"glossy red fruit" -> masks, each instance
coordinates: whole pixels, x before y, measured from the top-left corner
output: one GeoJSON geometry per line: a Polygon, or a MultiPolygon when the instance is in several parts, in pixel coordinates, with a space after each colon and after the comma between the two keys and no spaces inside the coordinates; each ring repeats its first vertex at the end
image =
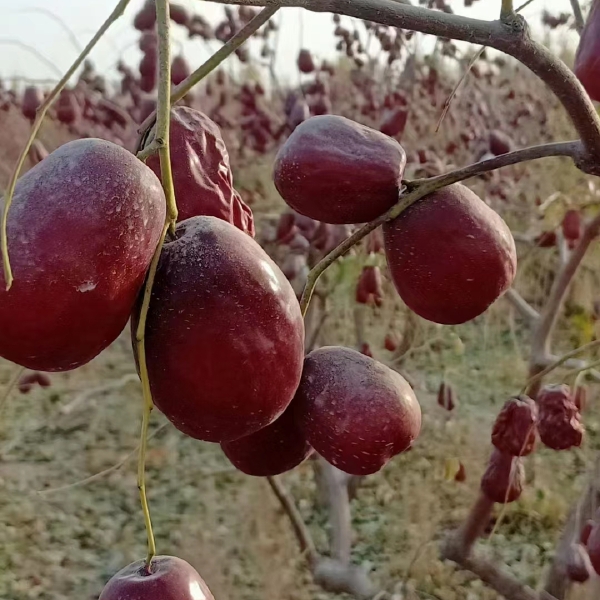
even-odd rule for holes
{"type": "Polygon", "coordinates": [[[491,438],[494,446],[503,453],[515,456],[526,456],[532,452],[535,446],[536,436],[537,431],[536,427],[538,412],[535,402],[527,396],[522,396],[512,398],[506,402],[497,417],[493,426],[491,438]]]}
{"type": "Polygon", "coordinates": [[[555,450],[566,450],[581,445],[585,430],[581,421],[581,416],[567,385],[550,385],[544,387],[537,396],[537,403],[539,412],[538,429],[541,441],[548,447],[555,450]]]}
{"type": "Polygon", "coordinates": [[[330,115],[311,117],[297,127],[277,154],[274,167],[274,182],[283,199],[298,212],[323,222],[352,224],[370,221],[382,214],[397,202],[402,177],[406,161],[406,154],[398,142],[382,133],[342,117],[330,115]]]}
{"type": "Polygon", "coordinates": [[[299,53],[297,62],[299,70],[303,73],[310,73],[315,70],[315,66],[314,61],[312,55],[310,51],[305,49],[301,49],[299,53]]]}
{"type": "Polygon", "coordinates": [[[362,270],[357,283],[356,292],[356,302],[362,304],[370,304],[380,307],[383,301],[383,291],[382,287],[383,283],[381,272],[378,266],[365,266],[362,270]]]}
{"type": "Polygon", "coordinates": [[[158,556],[153,559],[149,569],[145,566],[145,561],[141,560],[133,563],[121,570],[110,579],[100,594],[99,600],[214,600],[213,596],[205,582],[195,569],[184,560],[170,556],[158,556]]]}
{"type": "Polygon", "coordinates": [[[343,471],[355,475],[367,475],[378,471],[394,456],[409,449],[419,434],[421,425],[421,409],[410,386],[402,376],[380,363],[352,349],[340,347],[324,347],[311,352],[305,359],[301,382],[294,400],[297,417],[309,443],[329,462],[343,471]]]}
{"type": "MultiPolygon", "coordinates": [[[[253,239],[228,223],[213,217],[200,216],[179,223],[175,240],[166,243],[159,262],[146,328],[146,352],[150,383],[155,404],[179,430],[195,438],[215,442],[231,441],[253,433],[267,426],[281,415],[290,402],[300,380],[304,350],[304,327],[296,295],[280,269],[253,239]]],[[[134,332],[137,311],[132,326],[134,332]]]]}
{"type": "MultiPolygon", "coordinates": [[[[233,186],[233,177],[229,162],[229,155],[218,126],[204,114],[191,108],[176,106],[172,111],[170,130],[171,155],[174,186],[177,200],[180,221],[199,215],[215,216],[234,225],[254,237],[254,222],[251,209],[246,205],[233,186]]],[[[147,165],[160,177],[160,161],[156,155],[147,159],[147,165]]]]}
{"type": "Polygon", "coordinates": [[[177,85],[184,81],[191,73],[191,70],[187,61],[184,56],[178,55],[173,59],[171,67],[171,80],[173,85],[177,85]]]}
{"type": "Polygon", "coordinates": [[[489,134],[489,144],[490,152],[496,156],[508,153],[513,150],[513,143],[511,139],[508,135],[501,131],[497,130],[492,130],[489,134]]]}
{"type": "Polygon", "coordinates": [[[383,225],[386,255],[393,281],[400,296],[410,309],[427,320],[443,324],[458,324],[466,322],[481,314],[510,287],[515,276],[517,259],[514,241],[506,223],[473,192],[461,184],[455,184],[432,193],[418,201],[402,213],[399,217],[383,225]]]}
{"type": "Polygon", "coordinates": [[[518,499],[521,495],[525,480],[525,474],[522,459],[502,452],[494,448],[481,481],[481,489],[485,496],[494,502],[503,504],[512,502],[518,499]]]}
{"type": "Polygon", "coordinates": [[[8,218],[8,244],[14,277],[12,288],[6,292],[4,278],[0,276],[0,355],[27,368],[44,371],[61,371],[73,369],[88,362],[116,339],[126,325],[161,233],[165,217],[165,199],[160,183],[154,174],[132,154],[111,142],[95,139],[85,139],[66,143],[25,174],[17,183],[13,203],[8,218]]]}
{"type": "Polygon", "coordinates": [[[579,583],[584,583],[589,579],[594,570],[592,565],[586,548],[582,544],[574,543],[569,546],[565,563],[566,573],[570,580],[579,583]]]}
{"type": "Polygon", "coordinates": [[[277,475],[293,469],[309,457],[313,450],[306,440],[297,423],[292,403],[279,418],[266,427],[250,435],[234,441],[224,442],[221,446],[225,454],[235,467],[247,475],[263,477],[277,475]]]}
{"type": "Polygon", "coordinates": [[[24,91],[21,106],[22,114],[28,119],[32,121],[36,119],[37,110],[44,100],[43,92],[38,88],[34,86],[27,86],[24,91]]]}
{"type": "Polygon", "coordinates": [[[574,71],[580,81],[592,100],[600,102],[600,0],[593,0],[593,2],[580,38],[578,47],[575,58],[574,71]]]}

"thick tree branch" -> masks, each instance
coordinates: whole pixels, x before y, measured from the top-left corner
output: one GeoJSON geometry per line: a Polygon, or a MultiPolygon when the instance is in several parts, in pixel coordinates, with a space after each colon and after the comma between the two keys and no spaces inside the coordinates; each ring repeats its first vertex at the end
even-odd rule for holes
{"type": "Polygon", "coordinates": [[[572,280],[580,265],[590,245],[600,232],[600,215],[598,215],[585,227],[584,232],[578,244],[571,254],[568,260],[555,279],[548,299],[541,313],[539,323],[533,337],[530,364],[530,374],[539,371],[541,361],[551,354],[550,347],[552,334],[556,324],[561,307],[565,299],[572,280]]]}
{"type": "MultiPolygon", "coordinates": [[[[600,118],[587,94],[572,71],[545,47],[530,38],[525,21],[517,16],[508,23],[497,21],[484,21],[414,6],[405,5],[389,0],[362,0],[358,2],[351,0],[282,0],[277,3],[282,7],[299,7],[316,12],[332,12],[399,28],[417,31],[439,37],[459,40],[494,48],[516,58],[542,79],[560,100],[570,117],[589,155],[580,167],[587,172],[600,175],[600,118]]],[[[220,3],[259,6],[273,5],[272,0],[214,0],[220,3]]]]}

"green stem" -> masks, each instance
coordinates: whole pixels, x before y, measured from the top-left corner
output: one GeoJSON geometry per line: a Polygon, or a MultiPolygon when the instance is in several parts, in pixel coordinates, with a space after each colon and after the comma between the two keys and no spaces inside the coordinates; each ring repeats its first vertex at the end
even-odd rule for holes
{"type": "Polygon", "coordinates": [[[8,252],[7,229],[8,214],[13,199],[16,183],[24,164],[31,146],[40,128],[47,111],[75,72],[97,43],[113,23],[122,15],[130,0],[119,0],[118,4],[60,81],[44,101],[39,108],[28,139],[18,158],[17,163],[12,173],[6,190],[0,232],[0,249],[2,257],[4,276],[7,291],[12,286],[13,276],[8,252]]]}
{"type": "MultiPolygon", "coordinates": [[[[231,38],[212,56],[181,83],[173,89],[171,96],[171,103],[174,104],[190,92],[192,88],[214,70],[274,15],[280,7],[277,5],[271,5],[266,7],[259,13],[231,38]]],[[[157,117],[157,113],[153,111],[138,128],[139,133],[143,134],[150,128],[157,117]]]]}
{"type": "Polygon", "coordinates": [[[158,148],[160,160],[161,177],[167,205],[167,217],[171,233],[175,232],[178,214],[175,196],[170,156],[170,142],[169,138],[171,106],[171,74],[169,0],[156,0],[156,9],[159,49],[158,57],[159,65],[159,75],[156,130],[153,142],[158,148]]]}
{"type": "Polygon", "coordinates": [[[501,12],[500,17],[502,21],[506,19],[514,14],[513,0],[502,0],[501,7],[501,12]]]}
{"type": "Polygon", "coordinates": [[[164,225],[160,240],[152,260],[144,288],[140,314],[135,336],[143,398],[143,414],[139,448],[137,482],[148,540],[148,552],[146,562],[148,569],[156,553],[156,549],[146,492],[145,477],[145,468],[149,420],[153,405],[148,373],[145,346],[145,331],[152,290],[161,253],[169,226],[168,219],[164,225]]]}

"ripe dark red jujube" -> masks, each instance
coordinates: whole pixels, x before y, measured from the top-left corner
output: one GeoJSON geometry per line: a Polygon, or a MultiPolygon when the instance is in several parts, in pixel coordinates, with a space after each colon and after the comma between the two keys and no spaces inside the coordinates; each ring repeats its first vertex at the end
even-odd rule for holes
{"type": "Polygon", "coordinates": [[[95,139],[72,141],[60,147],[17,181],[13,203],[8,216],[8,245],[14,277],[12,288],[6,292],[4,278],[0,276],[0,355],[27,368],[44,371],[60,371],[73,369],[88,362],[116,339],[126,325],[161,233],[165,217],[165,200],[161,185],[154,173],[132,154],[111,142],[95,139]]]}
{"type": "Polygon", "coordinates": [[[157,556],[152,560],[149,571],[143,560],[130,564],[114,575],[108,582],[100,594],[99,600],[214,600],[213,596],[205,582],[199,574],[190,564],[183,560],[172,556],[157,556]]]}
{"type": "Polygon", "coordinates": [[[312,117],[299,125],[278,152],[274,167],[274,182],[280,194],[287,204],[302,214],[323,222],[337,224],[352,224],[370,221],[381,215],[397,202],[406,160],[406,154],[398,142],[380,132],[340,116],[324,115],[312,117]]]}
{"type": "Polygon", "coordinates": [[[492,501],[498,503],[509,503],[518,499],[521,495],[525,480],[525,474],[522,459],[502,452],[494,448],[481,481],[481,491],[492,501]]]}
{"type": "MultiPolygon", "coordinates": [[[[146,353],[150,384],[155,404],[179,430],[195,438],[216,442],[231,441],[253,433],[273,422],[289,405],[300,380],[304,351],[304,326],[296,295],[280,269],[253,239],[230,224],[214,217],[200,216],[179,223],[175,240],[165,244],[158,266],[146,328],[146,353]]],[[[132,325],[135,332],[137,310],[132,325]]]]}
{"type": "Polygon", "coordinates": [[[515,456],[526,456],[532,452],[535,446],[537,429],[536,428],[538,413],[536,403],[526,395],[509,399],[499,413],[493,426],[491,438],[494,446],[503,453],[515,456]]]}
{"type": "Polygon", "coordinates": [[[266,427],[254,433],[237,440],[222,443],[221,446],[225,454],[235,467],[246,474],[256,476],[274,476],[293,469],[309,457],[313,450],[298,426],[292,403],[279,418],[266,427]]]}
{"type": "Polygon", "coordinates": [[[410,386],[400,374],[384,365],[352,349],[340,347],[322,347],[308,354],[305,360],[302,378],[294,399],[298,421],[309,443],[329,462],[345,472],[355,475],[365,475],[377,472],[394,456],[409,449],[419,434],[421,425],[421,412],[419,404],[410,386]]]}
{"type": "Polygon", "coordinates": [[[461,184],[455,184],[432,193],[416,202],[383,228],[387,260],[394,284],[400,296],[410,309],[425,319],[442,324],[460,324],[479,316],[512,284],[516,271],[516,250],[514,240],[506,223],[473,192],[461,184]]]}

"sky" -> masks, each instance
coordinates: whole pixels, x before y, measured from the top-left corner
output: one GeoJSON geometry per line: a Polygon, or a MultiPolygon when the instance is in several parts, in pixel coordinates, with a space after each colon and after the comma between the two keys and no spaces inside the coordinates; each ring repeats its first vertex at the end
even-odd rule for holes
{"type": "MultiPolygon", "coordinates": [[[[32,80],[57,79],[70,65],[78,54],[77,46],[84,46],[116,5],[117,0],[9,0],[0,0],[0,43],[1,47],[0,77],[22,77],[32,80]],[[45,10],[51,12],[68,26],[75,39],[45,10]]],[[[308,48],[323,59],[332,55],[332,23],[329,14],[313,13],[294,8],[281,9],[276,19],[280,19],[281,33],[276,66],[278,73],[284,77],[294,73],[296,56],[300,47],[308,48]]],[[[111,72],[121,55],[128,63],[135,64],[140,60],[136,45],[138,35],[131,25],[134,15],[145,0],[132,0],[125,14],[115,23],[93,51],[91,57],[100,72],[111,72]]],[[[207,45],[197,39],[190,42],[181,27],[173,26],[175,39],[194,69],[209,57],[207,45]]],[[[470,10],[463,7],[463,0],[451,0],[456,13],[483,19],[496,18],[500,11],[501,0],[478,0],[470,10]]],[[[533,22],[545,8],[551,8],[553,12],[570,11],[570,0],[535,0],[522,13],[533,22]]],[[[222,6],[203,0],[175,0],[213,21],[222,14],[222,6]]]]}

